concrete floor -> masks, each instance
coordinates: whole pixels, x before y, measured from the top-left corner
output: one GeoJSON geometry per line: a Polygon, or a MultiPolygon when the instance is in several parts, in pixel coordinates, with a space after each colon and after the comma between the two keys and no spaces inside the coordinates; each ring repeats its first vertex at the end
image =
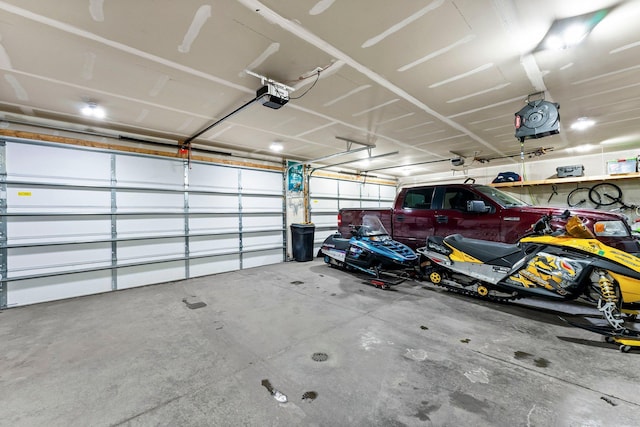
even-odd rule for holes
{"type": "Polygon", "coordinates": [[[315,261],[294,262],[87,297],[6,310],[0,313],[0,424],[4,426],[524,426],[636,426],[640,424],[640,352],[624,354],[593,333],[563,325],[556,310],[593,313],[592,309],[571,305],[533,307],[520,304],[495,304],[438,290],[426,283],[406,282],[387,292],[359,282],[350,274],[315,261]],[[263,384],[264,379],[289,399],[280,404],[263,384]],[[313,361],[314,353],[326,353],[327,361],[313,361]]]}

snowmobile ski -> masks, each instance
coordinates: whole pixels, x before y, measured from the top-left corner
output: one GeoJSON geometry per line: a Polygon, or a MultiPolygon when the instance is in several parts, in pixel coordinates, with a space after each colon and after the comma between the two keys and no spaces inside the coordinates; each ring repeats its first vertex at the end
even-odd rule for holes
{"type": "Polygon", "coordinates": [[[626,328],[616,330],[610,326],[592,325],[594,324],[571,321],[559,316],[561,320],[572,326],[602,335],[604,336],[605,342],[619,345],[619,350],[622,352],[628,352],[633,348],[640,348],[640,331],[633,330],[626,328]]]}

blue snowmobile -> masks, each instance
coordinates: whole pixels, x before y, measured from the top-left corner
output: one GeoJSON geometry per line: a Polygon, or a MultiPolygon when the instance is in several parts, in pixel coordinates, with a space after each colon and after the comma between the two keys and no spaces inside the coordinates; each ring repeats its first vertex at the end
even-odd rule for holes
{"type": "Polygon", "coordinates": [[[377,216],[373,215],[365,215],[360,226],[351,225],[352,238],[343,238],[339,232],[329,236],[322,244],[321,251],[327,264],[352,271],[363,272],[370,276],[369,283],[383,289],[389,289],[390,285],[398,284],[408,278],[420,277],[419,258],[414,251],[407,246],[392,239],[377,216]]]}

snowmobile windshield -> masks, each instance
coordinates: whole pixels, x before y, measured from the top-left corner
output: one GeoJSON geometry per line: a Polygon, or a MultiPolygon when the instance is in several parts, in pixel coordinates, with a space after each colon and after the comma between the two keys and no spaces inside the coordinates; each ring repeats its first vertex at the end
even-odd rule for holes
{"type": "Polygon", "coordinates": [[[379,218],[379,217],[371,215],[365,215],[362,220],[362,224],[359,229],[359,235],[365,237],[369,237],[373,240],[379,240],[390,239],[389,235],[387,231],[384,227],[379,218]]]}
{"type": "Polygon", "coordinates": [[[529,206],[528,204],[521,200],[497,189],[489,186],[478,185],[473,188],[482,193],[503,207],[512,207],[529,206]]]}

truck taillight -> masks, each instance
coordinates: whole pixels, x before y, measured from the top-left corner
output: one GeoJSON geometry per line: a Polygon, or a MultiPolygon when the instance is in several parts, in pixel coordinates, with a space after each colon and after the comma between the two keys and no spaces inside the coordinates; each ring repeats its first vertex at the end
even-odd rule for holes
{"type": "Polygon", "coordinates": [[[339,213],[337,217],[337,223],[338,227],[341,227],[342,225],[342,217],[340,213],[339,213]]]}

